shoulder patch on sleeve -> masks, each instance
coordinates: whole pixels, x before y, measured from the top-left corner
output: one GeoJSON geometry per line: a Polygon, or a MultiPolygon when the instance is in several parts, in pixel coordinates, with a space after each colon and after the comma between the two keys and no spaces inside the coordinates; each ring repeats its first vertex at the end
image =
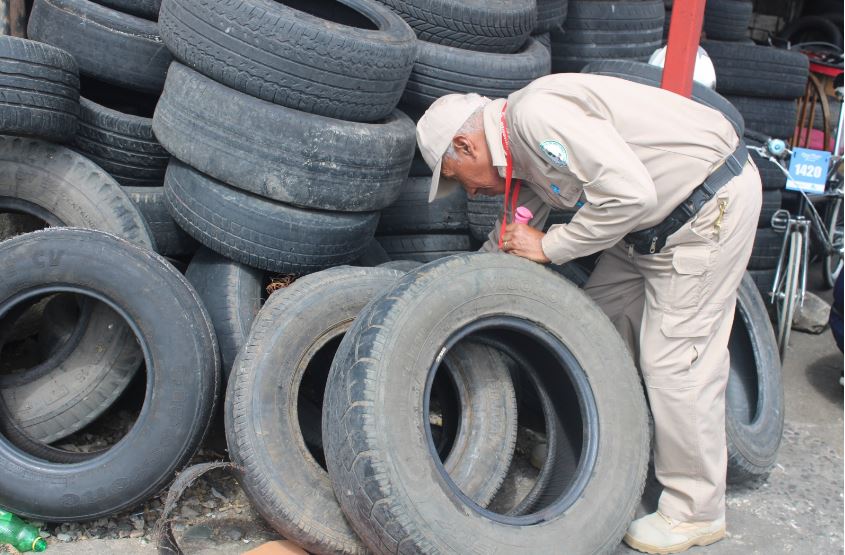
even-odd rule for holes
{"type": "Polygon", "coordinates": [[[540,145],[540,150],[550,161],[554,165],[558,167],[566,167],[568,164],[568,154],[566,148],[560,142],[553,140],[545,140],[540,145]]]}

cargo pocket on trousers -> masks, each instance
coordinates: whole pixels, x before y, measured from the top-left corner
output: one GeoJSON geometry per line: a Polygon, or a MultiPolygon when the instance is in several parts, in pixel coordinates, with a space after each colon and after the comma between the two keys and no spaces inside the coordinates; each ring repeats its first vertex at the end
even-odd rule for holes
{"type": "Polygon", "coordinates": [[[672,272],[669,295],[667,297],[667,308],[676,309],[696,308],[703,303],[703,296],[709,289],[711,250],[710,245],[696,245],[694,246],[679,246],[675,248],[672,260],[672,272]]]}
{"type": "Polygon", "coordinates": [[[677,246],[673,254],[670,289],[664,309],[661,324],[661,331],[668,337],[700,337],[708,334],[713,322],[718,314],[718,307],[708,306],[706,296],[710,290],[712,247],[704,245],[694,246],[677,246]]]}

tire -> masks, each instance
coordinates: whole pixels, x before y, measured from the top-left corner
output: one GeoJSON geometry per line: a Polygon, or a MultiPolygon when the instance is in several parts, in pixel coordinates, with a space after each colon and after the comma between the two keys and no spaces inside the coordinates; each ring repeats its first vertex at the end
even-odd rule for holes
{"type": "MultiPolygon", "coordinates": [[[[552,400],[543,384],[542,373],[537,366],[549,363],[542,357],[533,358],[531,352],[525,352],[512,342],[504,342],[492,334],[479,336],[479,341],[496,349],[503,355],[509,366],[514,384],[518,386],[520,426],[544,434],[547,446],[546,456],[531,488],[526,495],[507,511],[508,516],[522,516],[554,501],[566,485],[566,480],[560,480],[560,476],[573,476],[576,472],[580,456],[581,424],[579,409],[573,406],[561,407],[552,400]]],[[[504,497],[497,496],[490,508],[507,508],[504,497]]]]}
{"type": "Polygon", "coordinates": [[[536,25],[537,11],[535,2],[524,0],[506,0],[501,2],[491,3],[480,0],[378,0],[403,17],[422,41],[468,50],[486,52],[509,53],[517,51],[524,43],[536,25]]]}
{"type": "Polygon", "coordinates": [[[775,336],[768,316],[767,309],[754,281],[749,275],[744,275],[738,291],[736,312],[729,342],[731,367],[726,392],[726,429],[728,453],[728,482],[734,484],[765,478],[775,466],[784,426],[784,394],[780,360],[775,336]]]}
{"type": "Polygon", "coordinates": [[[417,261],[407,260],[393,260],[378,265],[381,267],[396,270],[406,273],[415,269],[423,265],[423,263],[417,261]]]}
{"type": "Polygon", "coordinates": [[[125,186],[161,187],[170,156],[155,138],[152,128],[152,119],[119,112],[82,97],[79,131],[74,140],[74,147],[105,170],[121,184],[125,186]]]}
{"type": "Polygon", "coordinates": [[[724,95],[765,97],[766,98],[794,99],[803,96],[808,76],[809,61],[806,55],[799,52],[752,44],[706,40],[700,43],[710,57],[716,70],[716,90],[724,95]]]}
{"type": "Polygon", "coordinates": [[[397,200],[382,211],[377,230],[378,234],[402,234],[425,233],[445,231],[468,231],[467,210],[467,198],[463,189],[459,188],[448,196],[429,203],[428,199],[431,180],[430,176],[419,178],[408,178],[397,200]]]}
{"type": "Polygon", "coordinates": [[[185,276],[189,283],[193,286],[208,312],[219,344],[224,380],[228,380],[234,361],[245,342],[253,321],[261,308],[264,276],[262,271],[229,260],[204,248],[198,251],[189,264],[185,276]]]}
{"type": "Polygon", "coordinates": [[[799,231],[792,231],[788,244],[788,254],[785,260],[786,264],[776,290],[781,295],[776,299],[777,319],[777,342],[779,346],[780,360],[784,359],[788,346],[792,325],[793,316],[799,299],[799,284],[800,272],[798,266],[803,248],[803,237],[799,231]]]}
{"type": "Polygon", "coordinates": [[[149,249],[156,248],[151,233],[141,213],[129,197],[113,179],[91,161],[65,147],[37,140],[0,136],[0,212],[15,212],[31,216],[50,226],[84,227],[108,232],[149,249]]]}
{"type": "Polygon", "coordinates": [[[455,254],[467,252],[472,249],[470,238],[467,234],[422,234],[418,235],[407,235],[377,236],[377,240],[392,259],[400,259],[413,260],[421,262],[428,262],[455,254]]]}
{"type": "Polygon", "coordinates": [[[374,238],[367,243],[367,246],[361,255],[355,260],[354,265],[358,266],[371,267],[379,266],[391,260],[390,257],[378,241],[374,238]]]}
{"type": "MultiPolygon", "coordinates": [[[[73,336],[72,343],[58,358],[55,352],[61,349],[61,344],[48,345],[53,352],[46,351],[44,364],[5,376],[0,385],[0,394],[10,417],[14,419],[19,430],[33,440],[47,444],[63,439],[94,421],[109,408],[126,388],[143,361],[143,355],[130,328],[118,314],[102,303],[97,303],[83,319],[81,315],[78,323],[74,321],[68,334],[73,336]]],[[[42,320],[55,319],[60,308],[55,306],[55,296],[46,306],[42,320]]]]}
{"type": "Polygon", "coordinates": [[[776,267],[778,263],[783,245],[783,232],[775,230],[769,227],[764,227],[757,230],[751,256],[748,265],[748,269],[758,270],[771,269],[776,267]]]}
{"type": "Polygon", "coordinates": [[[825,255],[823,259],[823,274],[824,282],[829,289],[835,287],[837,278],[842,271],[843,263],[843,202],[841,197],[839,198],[833,197],[829,202],[824,222],[828,239],[830,240],[835,252],[825,255]]]}
{"type": "Polygon", "coordinates": [[[48,521],[90,520],[132,508],[157,493],[192,456],[206,432],[219,389],[219,365],[216,341],[207,315],[187,281],[161,257],[108,234],[90,230],[49,229],[8,240],[0,244],[0,258],[14,265],[15,271],[0,275],[0,314],[25,291],[32,294],[57,285],[60,289],[79,287],[117,307],[131,320],[146,353],[147,387],[146,401],[131,431],[113,447],[84,464],[65,465],[38,460],[11,446],[5,436],[0,439],[0,461],[14,479],[6,480],[0,488],[0,505],[27,518],[48,521]],[[155,284],[156,295],[137,295],[155,284]]]}
{"type": "Polygon", "coordinates": [[[804,16],[792,21],[777,34],[779,38],[792,44],[798,44],[806,42],[824,42],[837,46],[840,50],[843,45],[842,29],[834,22],[838,20],[841,26],[842,17],[840,13],[837,18],[833,13],[826,16],[804,16]]]}
{"type": "Polygon", "coordinates": [[[263,270],[301,275],[353,261],[361,255],[374,234],[379,216],[377,212],[348,213],[315,211],[302,209],[275,202],[231,188],[173,159],[169,165],[165,180],[165,195],[170,213],[179,226],[208,248],[232,260],[263,270]]]}
{"type": "MultiPolygon", "coordinates": [[[[583,68],[582,72],[587,73],[612,76],[651,86],[660,87],[662,76],[662,69],[645,63],[611,60],[592,62],[583,68]]],[[[721,112],[733,126],[739,137],[743,135],[745,128],[745,123],[741,114],[727,99],[711,89],[695,81],[693,85],[692,100],[721,112]]]]}
{"type": "MultiPolygon", "coordinates": [[[[302,278],[286,289],[272,295],[258,317],[235,367],[226,400],[226,425],[231,457],[245,469],[238,478],[257,510],[279,533],[314,553],[363,553],[367,551],[347,523],[335,499],[328,473],[321,467],[322,453],[316,452],[302,437],[311,423],[304,418],[317,416],[301,410],[306,401],[319,407],[331,361],[340,339],[363,307],[404,275],[392,269],[334,268],[302,278]],[[299,313],[298,319],[286,319],[284,314],[299,313]]],[[[486,505],[501,483],[509,468],[516,436],[516,401],[507,366],[492,348],[471,344],[444,358],[444,372],[449,372],[470,407],[461,416],[461,430],[445,463],[452,476],[470,490],[479,504],[486,505]]]]}
{"type": "Polygon", "coordinates": [[[177,60],[225,86],[261,99],[302,111],[334,118],[357,121],[376,121],[389,116],[397,104],[412,68],[416,51],[414,34],[400,18],[373,0],[344,0],[332,3],[332,9],[322,9],[323,3],[294,2],[296,8],[264,0],[245,0],[238,2],[208,2],[201,0],[163,0],[159,23],[163,39],[177,60]]]}
{"type": "Polygon", "coordinates": [[[569,553],[609,552],[617,547],[640,500],[649,454],[646,406],[636,369],[612,324],[577,288],[530,261],[497,254],[470,254],[438,261],[405,275],[388,291],[365,308],[342,341],[333,363],[324,402],[323,433],[327,462],[335,493],[351,525],[374,553],[491,553],[504,544],[511,555],[559,552],[562,544],[569,553]],[[561,364],[559,357],[543,366],[543,385],[550,388],[549,377],[579,376],[553,387],[550,396],[556,403],[569,402],[582,407],[582,462],[575,476],[566,476],[558,504],[546,504],[540,520],[534,516],[492,518],[481,513],[451,482],[438,462],[421,418],[433,361],[469,330],[488,333],[493,329],[513,339],[514,332],[536,352],[565,347],[577,363],[561,364]],[[518,321],[520,332],[505,331],[509,323],[518,321]],[[564,314],[580,314],[576,324],[564,314]],[[564,390],[573,397],[562,401],[564,390]]]}
{"type": "Polygon", "coordinates": [[[157,20],[161,4],[161,0],[92,0],[98,3],[129,14],[153,20],[157,20]]]}
{"type": "Polygon", "coordinates": [[[431,177],[432,172],[423,158],[419,150],[416,150],[411,166],[409,174],[409,177],[431,177]]]}
{"type": "Polygon", "coordinates": [[[64,49],[76,59],[81,73],[103,81],[134,90],[157,94],[162,90],[167,69],[172,59],[170,54],[164,47],[155,22],[122,13],[86,0],[35,0],[27,29],[29,37],[64,49]]]}
{"type": "Polygon", "coordinates": [[[737,96],[727,96],[728,100],[735,106],[742,115],[748,129],[762,133],[768,136],[786,140],[790,140],[795,130],[797,111],[797,106],[795,100],[737,96]]]}
{"type": "Polygon", "coordinates": [[[63,50],[32,41],[6,36],[0,38],[0,128],[0,133],[35,137],[57,142],[68,142],[76,132],[79,110],[79,78],[77,65],[72,56],[63,50]]]}
{"type": "Polygon", "coordinates": [[[124,190],[138,208],[146,221],[156,244],[156,252],[164,256],[181,257],[193,255],[199,247],[198,243],[178,226],[168,212],[163,187],[124,187],[124,190]]]}
{"type": "Polygon", "coordinates": [[[773,190],[764,190],[762,197],[762,206],[758,223],[758,228],[767,228],[771,226],[771,219],[775,212],[781,208],[782,198],[782,191],[777,189],[773,190]]]}
{"type": "Polygon", "coordinates": [[[306,208],[346,211],[371,211],[383,208],[395,200],[408,173],[415,147],[415,127],[402,112],[395,111],[379,123],[370,124],[342,121],[297,111],[235,92],[178,63],[171,66],[164,92],[156,109],[152,128],[166,149],[179,159],[206,174],[231,186],[274,200],[306,208]]]}
{"type": "Polygon", "coordinates": [[[628,2],[619,2],[600,0],[572,0],[569,5],[567,17],[562,29],[551,32],[552,56],[552,69],[553,73],[570,72],[579,72],[590,62],[609,59],[647,61],[656,48],[661,48],[663,41],[664,5],[662,0],[648,0],[628,2]]]}
{"type": "Polygon", "coordinates": [[[769,293],[771,291],[775,275],[775,269],[757,270],[752,270],[748,269],[746,273],[750,276],[752,280],[755,284],[766,306],[771,308],[771,299],[769,293]]]}
{"type": "Polygon", "coordinates": [[[529,84],[536,79],[549,74],[551,67],[549,51],[534,39],[530,38],[520,50],[512,54],[501,54],[478,52],[419,41],[417,59],[402,97],[402,104],[412,106],[424,111],[437,99],[447,94],[472,92],[491,98],[504,98],[529,84]]]}
{"type": "Polygon", "coordinates": [[[568,10],[568,0],[537,0],[537,23],[531,33],[535,35],[546,33],[560,28],[566,19],[568,10]]]}
{"type": "Polygon", "coordinates": [[[705,6],[703,30],[709,40],[730,41],[742,41],[748,39],[752,13],[752,2],[748,0],[709,0],[705,6]]]}
{"type": "MultiPolygon", "coordinates": [[[[786,177],[782,170],[773,162],[760,156],[753,151],[749,150],[750,157],[757,167],[761,178],[762,187],[764,191],[783,190],[786,184],[786,177]]],[[[760,147],[760,144],[754,141],[748,141],[748,144],[753,144],[760,147]]]]}

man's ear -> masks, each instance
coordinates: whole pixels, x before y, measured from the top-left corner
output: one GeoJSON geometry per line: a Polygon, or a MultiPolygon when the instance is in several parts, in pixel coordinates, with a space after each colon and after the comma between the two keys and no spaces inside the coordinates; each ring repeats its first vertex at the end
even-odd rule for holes
{"type": "Polygon", "coordinates": [[[452,142],[455,152],[462,156],[466,156],[474,159],[476,156],[475,146],[467,136],[463,135],[458,135],[453,137],[452,142]]]}

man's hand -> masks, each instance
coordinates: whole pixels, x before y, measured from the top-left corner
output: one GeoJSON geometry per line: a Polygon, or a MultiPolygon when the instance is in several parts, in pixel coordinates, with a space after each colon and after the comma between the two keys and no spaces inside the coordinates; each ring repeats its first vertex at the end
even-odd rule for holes
{"type": "Polygon", "coordinates": [[[508,253],[516,255],[536,262],[545,264],[550,262],[543,251],[541,241],[545,234],[542,232],[526,224],[512,223],[507,225],[505,234],[503,236],[503,250],[508,253]]]}

